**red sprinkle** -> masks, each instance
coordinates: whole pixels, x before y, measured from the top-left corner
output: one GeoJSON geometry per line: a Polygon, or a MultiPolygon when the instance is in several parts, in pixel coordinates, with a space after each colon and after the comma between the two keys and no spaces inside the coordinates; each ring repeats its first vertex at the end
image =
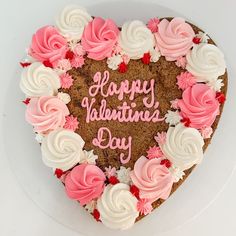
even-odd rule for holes
{"type": "Polygon", "coordinates": [[[57,178],[62,178],[60,177],[64,174],[63,170],[59,169],[56,169],[54,173],[54,176],[55,174],[57,178]]]}
{"type": "Polygon", "coordinates": [[[20,62],[20,65],[24,68],[29,66],[33,63],[27,62],[20,62]]]}
{"type": "Polygon", "coordinates": [[[130,187],[130,191],[137,199],[141,198],[139,196],[139,190],[135,185],[131,185],[130,187]]]}
{"type": "Polygon", "coordinates": [[[126,64],[123,62],[119,64],[118,72],[119,71],[121,73],[125,73],[127,70],[128,69],[126,64]]]}
{"type": "Polygon", "coordinates": [[[43,64],[45,67],[53,68],[53,67],[52,63],[48,60],[46,61],[44,61],[43,64]]]}
{"type": "Polygon", "coordinates": [[[110,184],[114,185],[118,183],[119,183],[119,181],[116,176],[110,176],[109,181],[110,184]]]}
{"type": "Polygon", "coordinates": [[[26,105],[28,105],[31,99],[29,98],[27,98],[23,101],[22,102],[26,105]]]}
{"type": "Polygon", "coordinates": [[[94,209],[93,214],[93,216],[96,221],[100,221],[100,212],[96,209],[94,209]]]}
{"type": "Polygon", "coordinates": [[[216,92],[216,98],[220,104],[223,104],[224,103],[226,99],[225,95],[221,92],[216,92]]]}
{"type": "Polygon", "coordinates": [[[69,49],[66,53],[65,58],[71,60],[74,58],[74,52],[70,50],[69,49]]]}
{"type": "Polygon", "coordinates": [[[151,56],[149,52],[148,53],[144,53],[144,54],[141,60],[142,60],[143,63],[148,65],[150,62],[151,56]]]}
{"type": "Polygon", "coordinates": [[[164,159],[159,163],[162,165],[164,165],[168,168],[170,168],[172,164],[168,159],[164,159]]]}
{"type": "Polygon", "coordinates": [[[197,37],[194,37],[193,39],[193,43],[196,44],[200,44],[201,42],[201,38],[197,37]]]}
{"type": "Polygon", "coordinates": [[[185,123],[183,124],[187,127],[189,127],[191,122],[189,118],[184,117],[184,119],[183,117],[180,121],[183,123],[185,123]]]}

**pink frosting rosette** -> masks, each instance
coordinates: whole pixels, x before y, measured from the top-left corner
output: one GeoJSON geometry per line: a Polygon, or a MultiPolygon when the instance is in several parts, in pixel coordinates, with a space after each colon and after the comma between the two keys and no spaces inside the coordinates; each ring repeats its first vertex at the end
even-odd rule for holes
{"type": "Polygon", "coordinates": [[[66,121],[66,116],[69,115],[69,111],[67,107],[63,101],[56,97],[52,96],[41,96],[43,97],[36,98],[32,98],[27,106],[26,113],[25,117],[26,117],[27,122],[34,126],[34,131],[41,133],[47,133],[52,130],[54,130],[59,127],[63,127],[66,121]]]}
{"type": "Polygon", "coordinates": [[[181,111],[181,116],[190,119],[190,127],[197,128],[195,129],[200,129],[204,127],[210,127],[213,123],[215,121],[216,117],[219,113],[219,103],[217,99],[216,100],[216,95],[215,91],[205,84],[196,84],[191,87],[190,87],[183,91],[182,97],[183,98],[178,100],[178,105],[181,111]]]}
{"type": "Polygon", "coordinates": [[[42,62],[46,61],[50,61],[54,66],[58,61],[58,60],[63,59],[68,49],[66,39],[61,35],[57,29],[52,26],[46,26],[41,28],[33,35],[29,53],[34,58],[42,62]]]}
{"type": "Polygon", "coordinates": [[[173,177],[168,168],[164,165],[160,164],[162,159],[160,158],[148,159],[146,157],[142,156],[137,161],[134,166],[134,169],[130,174],[131,179],[135,186],[139,188],[140,192],[139,193],[141,199],[147,199],[152,202],[160,198],[163,199],[167,199],[171,191],[172,186],[174,181],[173,177]]]}
{"type": "Polygon", "coordinates": [[[78,200],[82,206],[88,203],[92,200],[99,197],[102,193],[104,189],[105,183],[106,178],[105,175],[101,169],[95,165],[87,164],[82,164],[73,168],[71,172],[66,176],[65,183],[66,192],[69,198],[76,200],[78,200]]]}
{"type": "Polygon", "coordinates": [[[191,26],[187,23],[186,23],[184,19],[180,18],[175,18],[170,21],[170,23],[167,19],[163,19],[158,25],[158,31],[155,35],[157,47],[158,47],[160,51],[162,56],[165,56],[166,60],[169,61],[173,61],[182,56],[185,56],[189,50],[190,50],[193,45],[192,41],[195,35],[195,34],[191,26]]]}
{"type": "Polygon", "coordinates": [[[107,19],[105,20],[99,17],[96,17],[90,22],[88,24],[85,28],[82,37],[82,45],[85,50],[88,54],[88,57],[95,60],[101,60],[107,57],[111,57],[112,53],[112,51],[118,39],[119,31],[118,27],[117,26],[111,19],[107,19]]]}

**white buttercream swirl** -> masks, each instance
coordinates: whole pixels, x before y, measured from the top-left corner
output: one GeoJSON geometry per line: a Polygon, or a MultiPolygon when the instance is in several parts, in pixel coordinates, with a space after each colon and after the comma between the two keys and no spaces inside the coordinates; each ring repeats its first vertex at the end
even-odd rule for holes
{"type": "Polygon", "coordinates": [[[208,82],[217,78],[225,73],[226,66],[223,53],[221,52],[219,48],[214,45],[204,43],[206,44],[201,44],[195,45],[191,51],[187,54],[186,58],[187,60],[187,64],[186,69],[196,77],[198,83],[199,82],[208,82]]]}
{"type": "Polygon", "coordinates": [[[154,46],[154,37],[152,33],[143,22],[136,20],[124,23],[119,37],[119,44],[124,52],[126,54],[132,59],[139,59],[143,57],[143,54],[153,50],[154,46]]]}
{"type": "Polygon", "coordinates": [[[134,223],[139,214],[137,208],[137,204],[138,200],[133,196],[129,190],[129,186],[123,183],[119,183],[115,185],[107,185],[102,195],[98,200],[97,204],[97,208],[100,213],[100,218],[103,224],[110,228],[115,229],[122,229],[122,230],[130,228],[134,223]]]}
{"type": "Polygon", "coordinates": [[[199,164],[203,157],[203,147],[204,143],[203,139],[201,135],[197,129],[186,127],[181,123],[173,127],[169,127],[166,137],[166,141],[161,147],[164,154],[172,163],[182,171],[190,168],[195,164],[199,164]]]}
{"type": "Polygon", "coordinates": [[[41,147],[42,155],[43,160],[46,165],[50,167],[55,168],[61,169],[65,171],[71,168],[81,161],[84,157],[83,147],[85,143],[81,136],[74,132],[64,129],[60,128],[51,132],[43,139],[41,147]]]}
{"type": "Polygon", "coordinates": [[[49,95],[52,96],[57,94],[58,90],[61,86],[60,83],[60,79],[56,72],[54,71],[50,68],[45,66],[39,62],[34,62],[29,66],[23,69],[21,76],[20,87],[23,92],[28,97],[36,97],[45,96],[49,95]]]}
{"type": "Polygon", "coordinates": [[[61,33],[68,39],[71,40],[80,40],[82,36],[84,29],[84,28],[92,18],[88,13],[85,8],[75,5],[69,5],[64,8],[59,16],[56,20],[56,24],[61,33]]]}

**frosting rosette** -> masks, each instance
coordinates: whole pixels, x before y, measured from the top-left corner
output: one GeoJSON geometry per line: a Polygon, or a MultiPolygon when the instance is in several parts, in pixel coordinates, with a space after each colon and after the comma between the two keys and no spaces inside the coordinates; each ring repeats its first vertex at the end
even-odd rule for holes
{"type": "Polygon", "coordinates": [[[53,168],[57,168],[65,171],[71,168],[80,162],[84,158],[84,154],[83,149],[85,143],[81,136],[74,132],[61,128],[59,128],[49,133],[43,140],[41,147],[43,162],[48,166],[53,168]]]}
{"type": "Polygon", "coordinates": [[[82,206],[88,203],[94,199],[100,197],[104,189],[106,177],[101,169],[95,165],[87,164],[82,164],[73,168],[66,177],[65,182],[65,186],[66,192],[69,198],[76,200],[78,200],[82,206]]]}
{"type": "Polygon", "coordinates": [[[45,26],[41,28],[33,35],[29,53],[32,57],[41,62],[48,61],[54,65],[56,65],[59,60],[64,58],[67,51],[68,50],[67,43],[66,39],[62,36],[56,28],[52,26],[45,26]]]}
{"type": "Polygon", "coordinates": [[[118,27],[117,26],[114,22],[114,21],[110,19],[106,19],[106,20],[99,17],[95,17],[92,21],[88,23],[84,30],[81,41],[83,47],[88,54],[88,57],[95,60],[101,60],[107,57],[111,57],[113,49],[118,39],[119,31],[118,27]]]}
{"type": "Polygon", "coordinates": [[[27,122],[34,126],[34,131],[37,132],[42,133],[46,133],[52,130],[54,130],[60,127],[63,127],[66,121],[65,116],[69,115],[69,111],[67,107],[64,102],[59,99],[59,98],[51,96],[41,96],[43,97],[36,98],[32,98],[27,106],[25,117],[27,122]]]}
{"type": "Polygon", "coordinates": [[[186,55],[188,51],[192,48],[193,44],[192,40],[194,39],[195,34],[191,26],[187,23],[186,23],[184,19],[176,17],[169,21],[166,19],[161,20],[161,21],[158,25],[158,31],[155,35],[157,47],[158,47],[160,51],[162,56],[165,56],[166,60],[171,61],[178,60],[176,59],[180,57],[186,55]]]}
{"type": "Polygon", "coordinates": [[[20,87],[27,97],[37,97],[51,95],[51,96],[56,95],[57,95],[58,91],[58,90],[61,86],[59,77],[55,71],[48,67],[46,67],[42,64],[38,62],[34,62],[29,66],[25,68],[24,69],[21,75],[20,87]]]}
{"type": "Polygon", "coordinates": [[[102,195],[97,202],[97,208],[100,213],[100,218],[103,224],[110,228],[115,229],[119,229],[124,230],[130,228],[134,223],[139,214],[137,207],[138,200],[133,196],[129,190],[130,189],[129,185],[123,183],[119,183],[114,185],[108,185],[106,186],[102,195]]]}
{"type": "Polygon", "coordinates": [[[190,127],[197,128],[195,129],[200,129],[204,127],[209,127],[213,124],[215,120],[217,115],[219,115],[219,108],[220,104],[216,98],[216,92],[207,85],[205,84],[196,84],[191,87],[190,87],[183,91],[182,97],[183,98],[178,100],[178,105],[181,111],[181,117],[185,117],[190,119],[190,127]]]}
{"type": "Polygon", "coordinates": [[[147,159],[146,157],[142,156],[136,161],[133,171],[130,174],[132,181],[137,188],[138,186],[139,192],[140,190],[139,195],[141,199],[147,199],[152,202],[160,198],[163,199],[167,199],[170,194],[171,190],[174,180],[168,168],[164,165],[160,164],[162,159],[160,158],[147,159]]]}
{"type": "Polygon", "coordinates": [[[198,83],[199,82],[208,82],[218,78],[220,76],[224,74],[226,69],[226,65],[223,54],[219,48],[212,44],[201,43],[203,44],[195,45],[193,49],[186,55],[187,63],[186,69],[190,72],[196,77],[198,83]]]}
{"type": "Polygon", "coordinates": [[[139,59],[143,57],[144,53],[150,52],[154,47],[155,42],[154,37],[150,29],[148,29],[146,25],[142,22],[138,20],[133,20],[135,21],[130,21],[123,24],[121,32],[119,38],[119,43],[124,53],[130,57],[130,59],[139,59]]]}
{"type": "Polygon", "coordinates": [[[202,160],[203,156],[203,149],[204,142],[202,137],[200,133],[197,129],[185,127],[182,123],[180,123],[174,127],[169,127],[166,137],[166,142],[160,146],[165,156],[171,161],[174,166],[178,167],[182,171],[187,169],[191,167],[195,164],[199,164],[202,160]]]}
{"type": "Polygon", "coordinates": [[[75,5],[69,5],[64,8],[56,20],[56,24],[61,33],[68,39],[71,40],[80,40],[82,36],[84,29],[84,28],[92,18],[88,13],[85,8],[75,5]]]}

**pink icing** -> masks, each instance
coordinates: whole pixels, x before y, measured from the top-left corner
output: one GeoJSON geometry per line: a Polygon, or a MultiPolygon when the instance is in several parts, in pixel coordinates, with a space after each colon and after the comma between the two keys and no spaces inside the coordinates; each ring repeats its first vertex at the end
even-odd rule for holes
{"type": "Polygon", "coordinates": [[[66,59],[62,59],[60,60],[59,60],[56,66],[57,69],[65,71],[65,72],[71,69],[72,68],[71,65],[70,60],[66,59]]]}
{"type": "Polygon", "coordinates": [[[219,103],[215,97],[216,97],[216,93],[208,85],[204,84],[196,84],[191,87],[190,87],[183,91],[182,97],[183,98],[178,101],[178,105],[181,111],[181,116],[190,119],[190,127],[197,128],[195,129],[200,129],[204,127],[210,127],[213,123],[215,121],[216,117],[219,113],[219,103]]]}
{"type": "Polygon", "coordinates": [[[187,72],[181,72],[181,74],[177,76],[177,84],[180,89],[184,90],[189,87],[194,86],[192,85],[196,84],[196,80],[194,76],[190,73],[186,71],[187,72]]]}
{"type": "Polygon", "coordinates": [[[82,206],[88,203],[92,200],[99,197],[102,193],[104,189],[105,183],[106,178],[102,170],[95,165],[87,164],[82,164],[73,168],[71,172],[66,176],[65,183],[65,189],[67,194],[71,199],[78,200],[82,206]]]}
{"type": "Polygon", "coordinates": [[[81,43],[78,43],[75,47],[73,51],[74,52],[76,56],[83,56],[87,53],[86,52],[82,46],[81,43]]]}
{"type": "Polygon", "coordinates": [[[146,215],[150,213],[152,213],[150,212],[154,209],[153,208],[150,201],[147,199],[140,199],[137,204],[137,210],[142,214],[146,215]]]}
{"type": "Polygon", "coordinates": [[[166,142],[166,132],[158,132],[156,136],[154,138],[157,143],[161,146],[162,145],[166,142]]]}
{"type": "Polygon", "coordinates": [[[109,179],[111,176],[115,176],[116,174],[116,168],[114,167],[108,166],[110,167],[105,167],[105,174],[109,179]]]}
{"type": "Polygon", "coordinates": [[[143,104],[148,108],[150,108],[154,106],[155,98],[154,89],[155,83],[155,79],[151,79],[150,81],[142,80],[133,80],[131,84],[131,86],[129,80],[122,80],[119,86],[116,83],[112,82],[108,84],[110,75],[108,71],[105,71],[103,76],[102,78],[101,72],[97,72],[94,76],[93,80],[95,84],[90,87],[89,90],[89,94],[91,97],[95,97],[99,92],[105,99],[109,96],[118,95],[118,98],[120,101],[123,100],[125,95],[129,95],[129,100],[133,100],[134,99],[136,94],[146,94],[144,95],[151,94],[150,98],[146,96],[143,100],[143,104]],[[107,87],[107,89],[104,88],[107,87]]]}
{"type": "Polygon", "coordinates": [[[128,151],[128,155],[126,158],[124,153],[122,153],[120,155],[120,160],[122,164],[124,164],[128,163],[131,157],[132,136],[128,136],[127,141],[125,137],[121,138],[116,137],[112,137],[112,135],[109,129],[105,127],[101,127],[98,131],[97,138],[94,138],[92,142],[94,146],[98,146],[99,148],[104,149],[109,148],[113,150],[116,149],[127,151],[128,151]]]}
{"type": "Polygon", "coordinates": [[[60,75],[60,79],[61,87],[65,89],[66,89],[70,88],[73,84],[74,79],[73,81],[72,76],[67,73],[64,73],[60,75]]]}
{"type": "Polygon", "coordinates": [[[147,24],[147,26],[151,31],[152,33],[156,33],[158,30],[158,25],[160,22],[160,20],[159,19],[155,17],[155,18],[150,19],[147,24]]]}
{"type": "Polygon", "coordinates": [[[170,101],[171,105],[171,108],[176,109],[180,108],[178,106],[178,99],[173,99],[175,100],[170,101]]]}
{"type": "Polygon", "coordinates": [[[156,158],[149,160],[146,157],[142,156],[137,161],[134,166],[133,170],[130,174],[130,176],[134,185],[138,187],[140,191],[139,194],[141,199],[143,198],[147,199],[152,202],[160,198],[163,199],[167,199],[171,191],[172,186],[174,180],[172,175],[169,170],[165,165],[161,165],[161,158],[156,158]]]}
{"type": "Polygon", "coordinates": [[[187,23],[181,18],[174,18],[169,22],[168,20],[164,19],[158,24],[158,32],[156,33],[155,34],[157,46],[159,49],[161,53],[161,55],[165,56],[167,61],[173,61],[182,56],[185,56],[189,50],[190,50],[193,45],[192,41],[195,35],[195,34],[191,26],[187,23]]]}
{"type": "Polygon", "coordinates": [[[210,138],[213,132],[213,129],[210,127],[204,127],[202,128],[201,128],[200,132],[203,138],[205,139],[210,138]]]}
{"type": "Polygon", "coordinates": [[[147,152],[147,158],[150,159],[163,157],[163,154],[160,148],[161,147],[154,146],[152,148],[151,146],[147,152]]]}
{"type": "Polygon", "coordinates": [[[183,68],[181,69],[185,69],[187,64],[187,62],[186,57],[182,56],[177,58],[175,63],[176,65],[177,66],[183,68]]]}
{"type": "Polygon", "coordinates": [[[30,49],[30,55],[34,58],[42,62],[47,61],[49,60],[51,63],[56,64],[58,60],[63,59],[68,49],[66,39],[61,35],[60,34],[57,29],[52,26],[46,26],[41,28],[33,35],[31,44],[30,49]]]}
{"type": "Polygon", "coordinates": [[[27,122],[34,126],[34,131],[37,132],[42,133],[46,133],[59,127],[63,127],[66,121],[65,116],[69,115],[69,111],[65,103],[56,97],[50,96],[41,96],[43,97],[35,98],[31,98],[30,102],[27,106],[25,117],[27,122]]]}
{"type": "Polygon", "coordinates": [[[75,117],[72,115],[68,116],[65,117],[66,120],[65,124],[63,128],[68,129],[74,131],[78,128],[79,121],[78,123],[77,117],[75,117]]]}
{"type": "Polygon", "coordinates": [[[116,25],[113,20],[109,19],[105,20],[99,17],[95,17],[92,21],[88,23],[84,30],[81,41],[83,47],[86,51],[88,53],[88,57],[95,60],[101,60],[112,55],[112,51],[118,39],[119,31],[118,27],[116,25]]]}
{"type": "Polygon", "coordinates": [[[82,56],[75,56],[71,61],[71,63],[72,67],[79,68],[80,68],[84,65],[85,61],[85,58],[82,56]]]}
{"type": "Polygon", "coordinates": [[[122,122],[136,122],[141,121],[148,122],[152,122],[156,123],[157,122],[162,121],[165,119],[159,117],[160,113],[157,106],[154,111],[150,112],[149,110],[143,111],[133,111],[133,107],[134,109],[136,107],[136,103],[132,102],[130,106],[125,102],[120,106],[116,107],[119,109],[113,109],[107,108],[107,101],[104,99],[102,99],[100,108],[99,109],[93,108],[94,103],[95,105],[96,99],[92,98],[90,102],[88,97],[84,97],[81,103],[81,106],[87,109],[86,122],[87,123],[91,122],[92,121],[96,121],[105,120],[103,121],[112,120],[122,122]]]}

